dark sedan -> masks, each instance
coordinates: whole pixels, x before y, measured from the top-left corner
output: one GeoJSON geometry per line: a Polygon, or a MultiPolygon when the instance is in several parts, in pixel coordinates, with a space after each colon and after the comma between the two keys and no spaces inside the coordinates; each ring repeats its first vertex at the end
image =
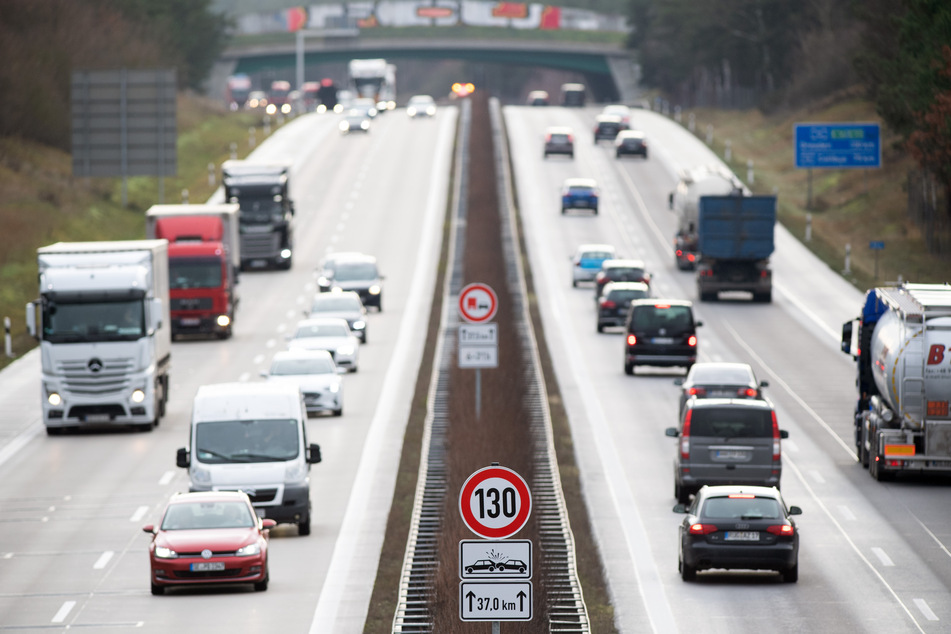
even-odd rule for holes
{"type": "Polygon", "coordinates": [[[614,139],[616,158],[620,158],[626,155],[638,155],[646,159],[648,158],[648,150],[646,137],[642,131],[636,130],[626,130],[619,133],[614,139]]]}
{"type": "Polygon", "coordinates": [[[595,277],[595,300],[598,301],[605,285],[610,282],[639,282],[649,286],[651,281],[651,275],[646,271],[644,261],[632,259],[611,259],[602,262],[601,269],[595,277]]]}
{"type": "Polygon", "coordinates": [[[597,332],[603,332],[606,327],[623,327],[626,322],[632,300],[650,297],[650,290],[647,285],[639,282],[610,282],[603,287],[603,292],[598,301],[597,332]]]}
{"type": "Polygon", "coordinates": [[[768,382],[757,380],[751,367],[744,363],[716,362],[701,362],[693,365],[685,378],[675,379],[674,384],[681,387],[678,415],[682,415],[685,404],[691,398],[738,398],[763,399],[762,388],[768,387],[768,382]]]}
{"type": "Polygon", "coordinates": [[[798,506],[787,507],[779,491],[772,487],[740,486],[706,486],[701,488],[691,505],[678,504],[672,510],[686,515],[679,528],[678,569],[684,581],[696,581],[698,571],[718,569],[774,570],[779,572],[784,582],[794,583],[798,580],[799,534],[792,516],[803,513],[798,506]]]}

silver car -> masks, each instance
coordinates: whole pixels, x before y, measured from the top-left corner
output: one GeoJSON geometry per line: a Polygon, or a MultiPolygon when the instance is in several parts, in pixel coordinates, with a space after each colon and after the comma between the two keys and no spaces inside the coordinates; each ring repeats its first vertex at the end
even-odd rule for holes
{"type": "Polygon", "coordinates": [[[360,338],[362,344],[367,342],[367,311],[361,300],[359,294],[353,291],[339,291],[328,293],[320,293],[314,299],[308,316],[312,318],[323,317],[333,317],[345,319],[353,333],[360,338]]]}
{"type": "Polygon", "coordinates": [[[351,372],[356,372],[358,368],[359,339],[352,334],[346,320],[341,318],[313,318],[300,321],[297,325],[293,334],[288,337],[288,350],[325,350],[329,352],[338,366],[346,368],[351,372]]]}
{"type": "Polygon", "coordinates": [[[762,388],[768,387],[768,381],[758,381],[749,364],[732,362],[700,362],[694,364],[684,378],[675,379],[673,383],[681,388],[678,415],[682,415],[685,404],[691,398],[738,398],[763,399],[762,388]]]}
{"type": "Polygon", "coordinates": [[[343,381],[340,375],[346,371],[335,364],[329,352],[325,350],[291,350],[276,352],[269,370],[261,373],[268,381],[292,383],[299,386],[303,396],[308,415],[328,411],[335,416],[341,416],[343,411],[343,381]]]}

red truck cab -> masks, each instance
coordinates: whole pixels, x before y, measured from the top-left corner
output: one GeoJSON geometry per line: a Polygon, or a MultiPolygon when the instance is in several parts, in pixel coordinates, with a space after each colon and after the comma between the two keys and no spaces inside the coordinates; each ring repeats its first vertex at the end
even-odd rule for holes
{"type": "Polygon", "coordinates": [[[220,217],[195,215],[197,216],[172,216],[158,218],[155,223],[155,237],[169,240],[169,270],[171,331],[173,336],[193,333],[215,335],[221,338],[231,337],[234,312],[237,301],[235,290],[236,273],[224,242],[224,227],[220,217]]]}

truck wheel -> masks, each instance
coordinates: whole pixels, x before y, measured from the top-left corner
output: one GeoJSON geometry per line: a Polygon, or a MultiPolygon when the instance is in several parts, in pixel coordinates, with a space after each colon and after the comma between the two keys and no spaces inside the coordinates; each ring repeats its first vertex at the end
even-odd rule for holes
{"type": "Polygon", "coordinates": [[[680,504],[688,504],[689,502],[690,491],[675,480],[675,484],[674,489],[675,497],[680,504]]]}
{"type": "Polygon", "coordinates": [[[632,376],[635,374],[634,371],[634,367],[633,363],[625,362],[624,367],[624,371],[626,375],[632,376]]]}
{"type": "Polygon", "coordinates": [[[717,292],[701,292],[699,293],[700,301],[704,302],[708,302],[717,301],[718,297],[717,292]]]}
{"type": "Polygon", "coordinates": [[[753,293],[753,301],[763,303],[771,303],[771,290],[763,293],[753,293]]]}
{"type": "Polygon", "coordinates": [[[298,523],[298,534],[301,536],[308,536],[311,532],[311,520],[308,514],[307,520],[303,520],[298,523]]]}
{"type": "Polygon", "coordinates": [[[604,325],[599,322],[597,325],[597,332],[599,333],[603,333],[604,329],[604,325]]]}

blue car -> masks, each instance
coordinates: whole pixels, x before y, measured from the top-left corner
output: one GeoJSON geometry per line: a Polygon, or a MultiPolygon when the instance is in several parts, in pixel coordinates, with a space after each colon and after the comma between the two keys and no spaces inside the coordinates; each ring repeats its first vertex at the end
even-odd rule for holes
{"type": "Polygon", "coordinates": [[[596,216],[598,213],[599,191],[596,180],[585,178],[572,178],[565,181],[562,190],[562,202],[561,213],[565,214],[568,209],[591,209],[596,216]]]}
{"type": "Polygon", "coordinates": [[[577,287],[580,282],[589,282],[595,280],[597,273],[601,270],[603,261],[617,258],[617,253],[614,246],[607,244],[581,244],[572,258],[572,286],[577,287]]]}

